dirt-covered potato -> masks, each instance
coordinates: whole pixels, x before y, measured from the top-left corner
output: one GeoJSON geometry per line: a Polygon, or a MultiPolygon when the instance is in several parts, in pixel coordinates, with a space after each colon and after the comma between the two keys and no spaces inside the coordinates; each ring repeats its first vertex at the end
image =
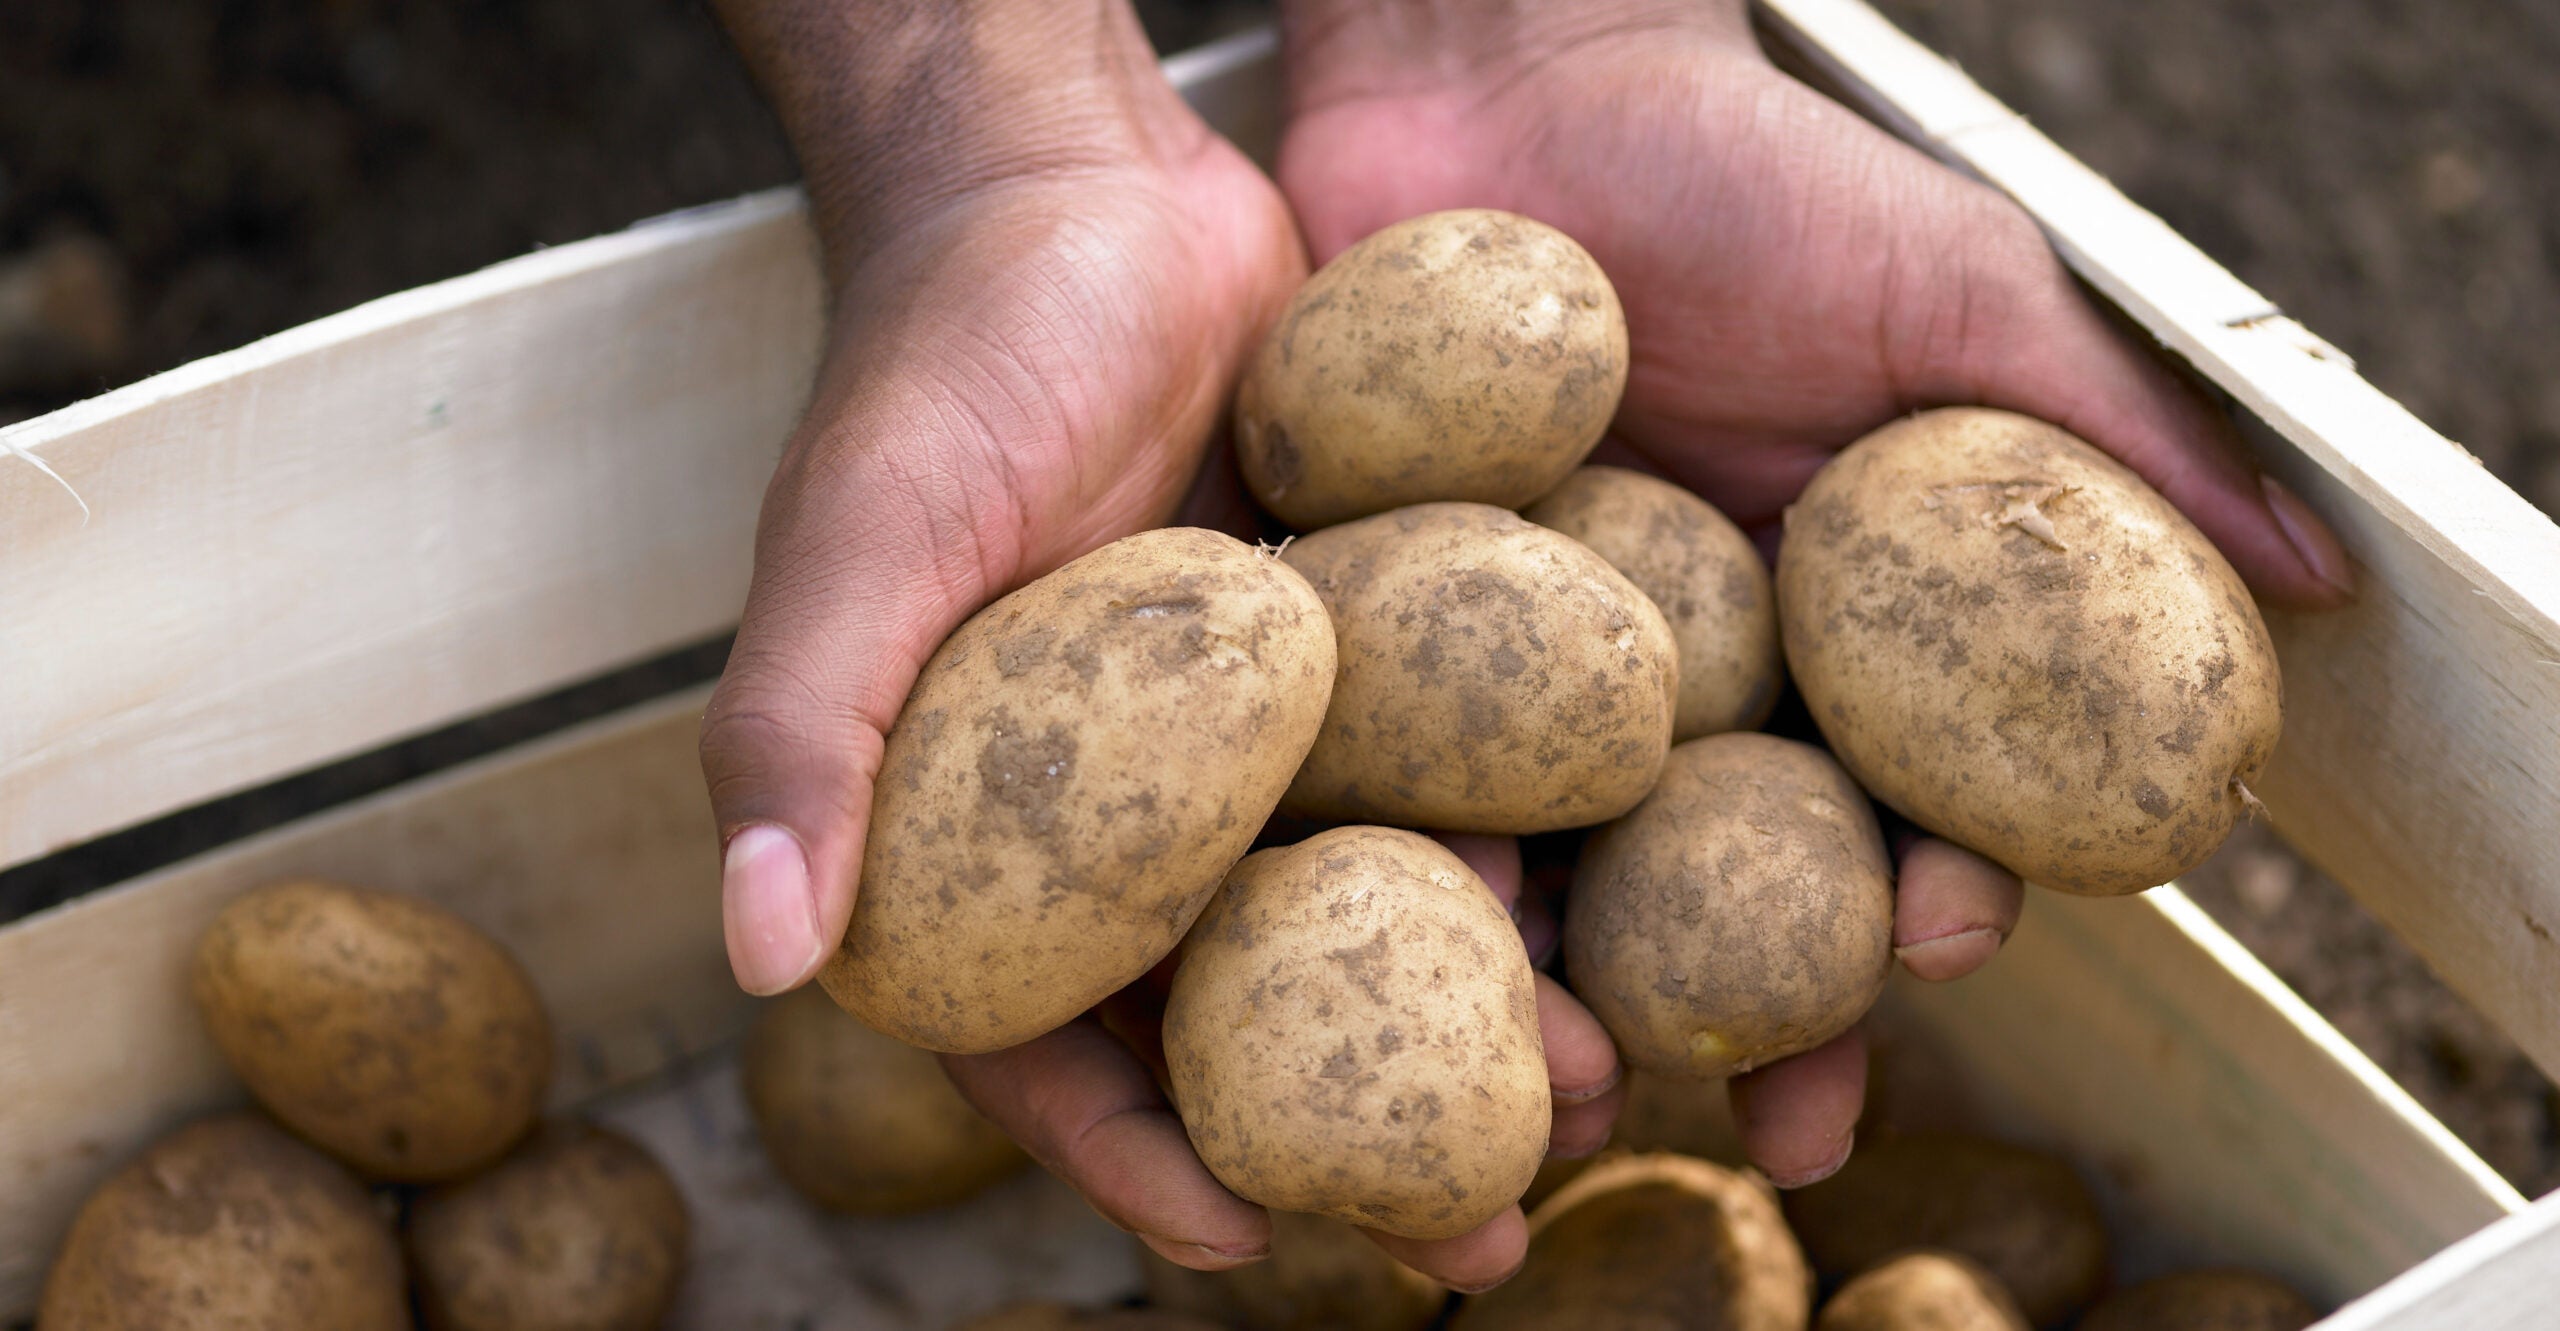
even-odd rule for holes
{"type": "Polygon", "coordinates": [[[1708,1163],[1666,1153],[1603,1158],[1541,1205],[1531,1217],[1527,1262],[1509,1282],[1461,1304],[1453,1331],[1506,1331],[1572,1327],[1582,1331],[1657,1331],[1668,1328],[1714,1328],[1718,1331],[1804,1331],[1810,1314],[1811,1282],[1804,1259],[1765,1183],[1708,1163]]]}
{"type": "Polygon", "coordinates": [[[1631,808],[1653,787],[1669,745],[1678,675],[1677,646],[1652,600],[1587,547],[1502,509],[1477,504],[1435,503],[1405,508],[1319,532],[1292,543],[1283,557],[1307,576],[1334,620],[1340,665],[1323,727],[1282,806],[1299,816],[1471,832],[1525,834],[1602,822],[1631,808]]]}
{"type": "Polygon", "coordinates": [[[2081,894],[2121,894],[2163,883],[2203,862],[2247,811],[2281,728],[2281,687],[2272,643],[2246,588],[2205,536],[2129,470],[2057,428],[2007,412],[1950,408],[1903,419],[1862,439],[1821,470],[1789,512],[1776,575],[1787,666],[1834,753],[1870,792],[1924,828],[1987,855],[2034,883],[2081,894]]]}
{"type": "Polygon", "coordinates": [[[2107,1273],[2107,1238],[2094,1199],[2068,1163],[2033,1150],[1980,1138],[1917,1134],[1861,1142],[1844,1167],[1829,1179],[1786,1194],[1785,1211],[1815,1268],[1827,1280],[1844,1279],[1905,1251],[1924,1248],[1952,1251],[1981,1265],[2010,1292],[2032,1325],[2052,1327],[2087,1305],[2107,1273]]]}
{"type": "Polygon", "coordinates": [[[2302,1331],[2320,1318],[2317,1309],[2298,1292],[2269,1275],[2238,1269],[2214,1269],[2169,1274],[2119,1291],[2102,1300],[2077,1325],[2077,1331],[2302,1331]]]}
{"type": "Polygon", "coordinates": [[[1892,964],[1893,878],[1881,832],[1864,796],[1841,768],[1816,747],[1767,735],[1736,731],[1674,747],[1659,785],[1635,810],[1595,834],[1580,854],[1564,923],[1564,948],[1570,984],[1612,1035],[1625,1062],[1647,1072],[1696,1079],[1727,1077],[1820,1045],[1853,1026],[1880,994],[1892,964]]]}
{"type": "Polygon", "coordinates": [[[1323,607],[1297,572],[1251,546],[1205,529],[1152,530],[1109,544],[994,602],[954,632],[926,665],[888,738],[875,791],[857,906],[847,937],[820,977],[830,996],[876,1029],[923,1048],[972,1054],[1013,1046],[1056,1028],[1141,975],[1169,953],[1269,815],[1316,735],[1335,673],[1334,635],[1323,607]]]}
{"type": "Polygon", "coordinates": [[[1177,1312],[1150,1308],[1116,1308],[1084,1310],[1053,1302],[1037,1301],[1009,1305],[954,1325],[950,1331],[1221,1331],[1220,1325],[1177,1312]]]}
{"type": "Polygon", "coordinates": [[[1166,1006],[1163,1039],[1173,1098],[1200,1159],[1238,1196],[1276,1209],[1324,1215],[1410,1238],[1453,1238],[1500,1214],[1523,1194],[1545,1154],[1552,1110],[1530,965],[1507,911],[1461,859],[1424,835],[1378,827],[1345,827],[1250,856],[1237,865],[1185,943],[1166,1006]]]}
{"type": "Polygon", "coordinates": [[[45,1281],[36,1321],[46,1331],[159,1331],[180,1327],[235,1331],[321,1326],[346,1331],[398,1331],[411,1325],[397,1243],[368,1194],[344,1169],[258,1115],[242,1113],[200,1121],[165,1137],[107,1180],[81,1207],[45,1281]]]}
{"type": "Polygon", "coordinates": [[[552,1124],[488,1172],[424,1192],[412,1206],[405,1237],[430,1331],[646,1331],[659,1325],[672,1302],[685,1267],[688,1232],[687,1208],[673,1182],[650,1153],[616,1132],[583,1123],[552,1124]]]}
{"type": "Polygon", "coordinates": [[[1224,1272],[1200,1272],[1177,1266],[1138,1244],[1150,1303],[1244,1331],[1419,1331],[1433,1323],[1447,1299],[1447,1292],[1433,1280],[1400,1264],[1355,1227],[1324,1217],[1274,1210],[1271,1255],[1263,1261],[1224,1272]]]}
{"type": "Polygon", "coordinates": [[[811,1201],[830,1210],[869,1214],[903,1213],[955,1203],[1027,1165],[1028,1159],[999,1129],[978,1114],[954,1089],[932,1054],[872,1031],[812,986],[767,1004],[745,1039],[740,1065],[742,1085],[766,1154],[782,1177],[811,1201]]]}
{"type": "Polygon", "coordinates": [[[1822,1308],[1813,1331],[2030,1331],[2015,1301],[1988,1272],[1970,1260],[1954,1253],[1922,1251],[1899,1256],[1848,1281],[1822,1308]]]}
{"type": "Polygon", "coordinates": [[[1582,466],[1521,515],[1573,538],[1594,550],[1654,601],[1667,620],[1678,647],[1679,681],[1674,727],[1674,741],[1758,727],[1775,707],[1784,673],[1771,577],[1751,539],[1706,501],[1671,482],[1620,467],[1582,466]]]}
{"type": "Polygon", "coordinates": [[[1594,448],[1615,412],[1628,372],[1628,333],[1616,293],[1589,254],[1564,234],[1533,220],[1489,209],[1429,214],[1387,227],[1339,254],[1301,287],[1247,368],[1236,402],[1236,437],[1241,474],[1267,509],[1298,528],[1314,528],[1418,502],[1459,499],[1517,508],[1552,488],[1594,448]]]}
{"type": "Polygon", "coordinates": [[[198,944],[192,974],[193,997],[216,1044],[256,1099],[291,1130],[369,1176],[412,1183],[453,1178],[492,1164],[533,1125],[549,1082],[554,1042],[549,1020],[528,976],[504,947],[459,917],[424,900],[391,892],[307,880],[276,883],[248,892],[223,908],[198,944]]]}

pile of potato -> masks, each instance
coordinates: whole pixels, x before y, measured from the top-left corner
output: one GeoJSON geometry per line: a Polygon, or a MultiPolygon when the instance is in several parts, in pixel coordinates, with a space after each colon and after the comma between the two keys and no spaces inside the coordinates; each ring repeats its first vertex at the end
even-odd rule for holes
{"type": "Polygon", "coordinates": [[[2279,730],[2279,688],[2270,640],[2237,576],[2195,528],[2122,466],[2052,426],[1993,410],[1935,410],[1890,425],[1840,453],[1788,513],[1773,582],[1747,537],[1706,502],[1651,475],[1583,464],[1614,415],[1630,364],[1619,299],[1590,256],[1554,229],[1500,212],[1460,210],[1386,228],[1313,275],[1247,367],[1234,418],[1241,473],[1266,510],[1304,531],[1274,550],[1194,528],[1150,531],[1106,546],[995,602],[951,634],[926,666],[885,746],[854,922],[822,982],[863,1023],[925,1049],[980,1053],[1040,1036],[1177,955],[1163,1029],[1170,1095],[1207,1167],[1244,1199],[1418,1239],[1464,1234],[1521,1199],[1544,1160],[1550,1108],[1529,966],[1501,903],[1432,833],[1532,834],[1588,828],[1563,922],[1565,977],[1639,1070],[1717,1079],[1816,1047],[1854,1026],[1879,995],[1892,963],[1893,868],[1871,799],[2046,886],[2085,894],[2138,891],[2195,866],[2243,816],[2279,730]],[[1758,734],[1791,676],[1825,745],[1758,734]],[[1246,855],[1275,813],[1326,829],[1246,855]]]}
{"type": "Polygon", "coordinates": [[[226,1113],[179,1128],[108,1179],[81,1208],[47,1278],[38,1312],[41,1331],[129,1331],[174,1327],[409,1328],[414,1320],[438,1331],[639,1331],[661,1321],[683,1272],[689,1219],[677,1187],[647,1151],[618,1134],[585,1123],[539,1121],[554,1052],[551,1023],[528,976],[502,945],[449,912],[410,896],[316,881],[288,881],[250,891],[225,906],[198,944],[191,978],[194,998],[212,1039],[263,1111],[226,1113]]]}

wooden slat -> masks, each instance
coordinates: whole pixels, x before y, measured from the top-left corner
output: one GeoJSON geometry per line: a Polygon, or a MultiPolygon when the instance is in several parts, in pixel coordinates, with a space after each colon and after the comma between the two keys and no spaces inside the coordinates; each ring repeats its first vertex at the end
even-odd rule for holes
{"type": "MultiPolygon", "coordinates": [[[[2080,1160],[2100,1184],[2120,1246],[2118,1276],[2134,1279],[2187,1265],[2241,1263],[2280,1273],[2330,1303],[2355,1296],[2525,1204],[2518,1193],[2173,887],[2135,898],[2086,899],[2039,892],[1996,964],[1959,983],[1928,986],[1898,975],[1880,1022],[1944,1064],[1945,1087],[1971,1117],[2006,1136],[2038,1143],[2080,1160]]],[[[1885,1097],[1898,1096],[1889,1062],[1885,1097]]]]}
{"type": "Polygon", "coordinates": [[[2546,1331],[2560,1320],[2551,1291],[2552,1273],[2560,1268],[2560,1193],[2451,1247],[2318,1324],[2312,1331],[2546,1331]]]}
{"type": "Polygon", "coordinates": [[[565,1104],[650,1074],[735,1034],[750,1009],[729,976],[720,934],[715,836],[694,753],[702,691],[695,690],[409,785],[198,858],[0,930],[0,1176],[12,1184],[0,1204],[0,1322],[28,1307],[56,1240],[78,1202],[101,1177],[160,1131],[242,1095],[204,1034],[186,992],[186,972],[195,939],[225,901],[264,881],[307,874],[417,893],[457,911],[507,943],[532,971],[562,1037],[555,1100],[565,1104]]]}
{"type": "Polygon", "coordinates": [[[2361,603],[2340,615],[2271,616],[2288,683],[2286,734],[2262,793],[2286,837],[2416,947],[2457,991],[2500,1025],[2547,1072],[2560,1076],[2560,768],[2560,529],[2440,436],[2353,373],[2353,365],[1858,0],[1763,0],[1771,34],[1881,123],[2020,200],[2078,274],[2262,421],[2262,459],[2337,528],[2362,568],[2361,603]]]}
{"type": "MultiPolygon", "coordinates": [[[[384,299],[1,431],[0,435],[0,867],[716,634],[740,611],[760,492],[805,396],[821,330],[822,289],[798,192],[782,189],[665,218],[384,299]],[[76,490],[81,504],[11,447],[40,460],[76,490]]],[[[1216,124],[1267,161],[1277,125],[1276,43],[1262,30],[1174,57],[1166,71],[1216,124]]]]}

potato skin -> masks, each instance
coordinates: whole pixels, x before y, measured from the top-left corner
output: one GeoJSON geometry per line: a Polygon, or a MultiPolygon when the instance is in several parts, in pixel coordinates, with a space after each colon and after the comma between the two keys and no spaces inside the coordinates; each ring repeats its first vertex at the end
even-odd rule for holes
{"type": "Polygon", "coordinates": [[[1029,1158],[952,1087],[933,1055],[869,1029],[810,986],[767,1004],[745,1039],[740,1065],[743,1088],[767,1157],[786,1181],[821,1208],[855,1214],[900,1214],[952,1204],[1025,1167],[1029,1158]]]}
{"type": "Polygon", "coordinates": [[[1545,1154],[1552,1107],[1529,962],[1505,909],[1462,860],[1426,836],[1378,827],[1344,827],[1248,857],[1235,868],[1186,943],[1168,998],[1163,1033],[1173,1099],[1202,1162],[1238,1196],[1276,1209],[1320,1214],[1414,1239],[1452,1238],[1503,1212],[1523,1194],[1545,1154]]]}
{"type": "Polygon", "coordinates": [[[1221,1331],[1217,1324],[1172,1311],[1148,1308],[1115,1308],[1084,1310],[1053,1302],[1037,1301],[1011,1304],[954,1325],[950,1331],[1221,1331]]]}
{"type": "Polygon", "coordinates": [[[1306,575],[1335,621],[1339,668],[1324,726],[1282,804],[1285,811],[1312,818],[1500,834],[1526,834],[1602,822],[1634,806],[1654,784],[1668,748],[1678,679],[1677,647],[1660,612],[1642,592],[1588,548],[1495,507],[1448,503],[1416,505],[1319,532],[1292,543],[1283,556],[1306,575]]]}
{"type": "Polygon", "coordinates": [[[1542,1204],[1530,1218],[1527,1262],[1509,1282],[1461,1304],[1452,1331],[1520,1331],[1568,1326],[1596,1331],[1668,1331],[1672,1328],[1713,1328],[1717,1331],[1803,1331],[1810,1313],[1811,1281],[1804,1259],[1765,1183],[1705,1162],[1667,1154],[1604,1157],[1542,1204]]]}
{"type": "Polygon", "coordinates": [[[1773,711],[1784,675],[1772,578],[1750,538],[1705,500],[1670,482],[1629,469],[1584,465],[1521,514],[1525,519],[1567,535],[1596,551],[1656,603],[1671,628],[1678,648],[1679,682],[1673,741],[1759,727],[1773,711]]]}
{"type": "Polygon", "coordinates": [[[425,1192],[413,1205],[405,1235],[430,1331],[645,1331],[660,1324],[673,1301],[685,1267],[689,1222],[682,1196],[655,1157],[617,1132],[584,1123],[553,1124],[488,1172],[425,1192]]]}
{"type": "Polygon", "coordinates": [[[1155,1306],[1244,1331],[1421,1331],[1433,1323],[1447,1300],[1447,1291],[1431,1279],[1402,1265],[1356,1228],[1331,1218],[1274,1210],[1271,1254],[1266,1260],[1225,1272],[1200,1272],[1177,1266],[1139,1245],[1148,1299],[1155,1306]]]}
{"type": "Polygon", "coordinates": [[[529,977],[502,945],[448,910],[403,894],[300,879],[272,884],[246,893],[222,909],[197,946],[192,975],[193,998],[216,1044],[259,1102],[284,1125],[366,1176],[423,1183],[460,1176],[494,1162],[534,1124],[548,1086],[553,1049],[552,1027],[529,977]]]}
{"type": "Polygon", "coordinates": [[[1694,1079],[1728,1077],[1822,1044],[1853,1026],[1880,994],[1892,964],[1893,876],[1882,835],[1863,792],[1818,748],[1768,735],[1736,731],[1674,747],[1659,786],[1635,810],[1595,834],[1581,852],[1564,921],[1564,949],[1571,986],[1610,1032],[1626,1062],[1649,1073],[1694,1079]]]}
{"type": "Polygon", "coordinates": [[[1899,1253],[1923,1247],[1951,1251],[1977,1262],[2009,1291],[2033,1326],[2055,1326],[2088,1304],[2107,1274],[2107,1237],[2093,1198],[2076,1173],[2059,1159],[2015,1145],[1972,1137],[1916,1134],[1861,1142],[1844,1167],[1829,1179],[1786,1194],[1785,1211],[1814,1266],[1826,1281],[1849,1277],[1899,1253]]]}
{"type": "Polygon", "coordinates": [[[368,1194],[342,1167],[255,1113],[239,1113],[198,1121],[162,1139],[103,1183],[79,1210],[44,1285],[36,1321],[47,1331],[155,1331],[180,1326],[208,1331],[261,1331],[281,1327],[326,1327],[348,1331],[397,1331],[411,1325],[398,1247],[368,1194]]]}
{"type": "Polygon", "coordinates": [[[1514,214],[1478,209],[1429,214],[1387,227],[1342,252],[1301,287],[1250,362],[1239,389],[1235,418],[1239,465],[1247,485],[1268,510],[1300,529],[1321,527],[1412,503],[1457,499],[1517,508],[1549,490],[1593,449],[1615,413],[1628,373],[1628,333],[1617,295],[1591,256],[1562,232],[1514,214]]]}
{"type": "Polygon", "coordinates": [[[1787,665],[1835,754],[1869,791],[1922,827],[1992,858],[2031,881],[2076,894],[2140,892],[2195,867],[2226,839],[2278,740],[2282,690],[2271,640],[2242,582],[2205,537],[2133,473],[2060,429],[2008,412],[1950,408],[1918,414],[1870,434],[1822,469],[1788,513],[1776,576],[1787,665]]]}
{"type": "Polygon", "coordinates": [[[2319,1311],[2298,1293],[2273,1277],[2247,1270],[2213,1269],[2170,1274],[2118,1291],[2101,1301],[2078,1325],[2077,1331],[2303,1331],[2319,1319],[2319,1311]]]}
{"type": "Polygon", "coordinates": [[[2030,1331],[2014,1299],[1981,1266],[1957,1254],[1922,1251],[1898,1257],[1850,1279],[1822,1308],[1813,1331],[2030,1331]]]}
{"type": "Polygon", "coordinates": [[[830,997],[875,1029],[929,1050],[975,1054],[1013,1046],[1060,1027],[1167,956],[1271,812],[1320,727],[1335,668],[1333,633],[1322,605],[1297,572],[1231,537],[1183,527],[1143,532],[1101,548],[998,600],[954,632],[928,662],[886,742],[855,913],[846,940],[819,977],[830,997]]]}

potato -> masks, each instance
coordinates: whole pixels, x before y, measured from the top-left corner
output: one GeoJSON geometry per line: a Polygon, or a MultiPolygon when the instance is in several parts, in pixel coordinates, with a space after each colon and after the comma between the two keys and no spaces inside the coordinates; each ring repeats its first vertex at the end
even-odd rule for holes
{"type": "Polygon", "coordinates": [[[1715,733],[1754,729],[1768,719],[1785,676],[1770,575],[1751,539],[1706,501],[1675,484],[1639,472],[1608,466],[1584,466],[1521,514],[1525,519],[1572,537],[1603,557],[1651,599],[1667,619],[1677,645],[1679,680],[1673,736],[1679,742],[1715,733]]]}
{"type": "Polygon", "coordinates": [[[1916,1135],[1863,1142],[1833,1177],[1785,1195],[1785,1211],[1815,1268],[1827,1281],[1847,1278],[1902,1252],[1925,1247],[1953,1252],[1980,1264],[2011,1293],[2032,1325],[2053,1326],[2087,1305],[2107,1273],[2107,1239],[2094,1200],[2076,1173],[2056,1157],[1979,1137],[1916,1135]]]}
{"type": "Polygon", "coordinates": [[[276,883],[247,893],[225,906],[198,944],[192,973],[193,997],[214,1040],[252,1094],[286,1126],[360,1172],[381,1179],[421,1183],[460,1176],[493,1163],[533,1125],[550,1081],[552,1028],[530,979],[503,946],[457,916],[424,900],[395,893],[307,880],[276,883]]]}
{"type": "Polygon", "coordinates": [[[1863,793],[1819,748],[1771,736],[1739,731],[1692,741],[1673,749],[1659,786],[1635,810],[1591,838],[1578,861],[1564,921],[1564,950],[1571,986],[1610,1032],[1626,1062],[1649,1073],[1696,1079],[1727,1077],[1818,1046],[1851,1028],[1879,996],[1892,964],[1893,877],[1882,835],[1863,793]]]}
{"type": "Polygon", "coordinates": [[[857,907],[847,937],[820,977],[829,995],[875,1029],[930,1050],[978,1054],[1019,1044],[1065,1024],[1166,957],[1267,818],[1317,734],[1335,671],[1333,632],[1321,604],[1297,572],[1240,541],[1200,529],[1159,529],[1114,542],[991,604],[950,636],[926,665],[888,739],[875,792],[857,907]]]}
{"type": "Polygon", "coordinates": [[[1672,1328],[1712,1328],[1716,1331],[1803,1331],[1809,1316],[1811,1283],[1804,1260],[1764,1182],[1707,1163],[1667,1153],[1604,1158],[1540,1206],[1530,1218],[1527,1262],[1509,1282],[1461,1304],[1452,1331],[1499,1331],[1570,1326],[1584,1331],[1668,1331],[1672,1328]]]}
{"type": "Polygon", "coordinates": [[[405,1235],[426,1322],[435,1331],[641,1331],[659,1326],[673,1300],[685,1266],[689,1224],[684,1200],[662,1167],[646,1150],[616,1132],[586,1123],[554,1123],[483,1175],[428,1190],[412,1206],[405,1235]]]}
{"type": "Polygon", "coordinates": [[[1460,500],[1517,508],[1556,486],[1597,444],[1617,408],[1628,373],[1628,333],[1616,293],[1589,254],[1562,233],[1532,220],[1491,210],[1462,210],[1421,216],[1383,229],[1341,253],[1303,284],[1246,369],[1235,408],[1238,457],[1244,481],[1266,508],[1297,528],[1315,528],[1421,501],[1460,500]]]}
{"type": "Polygon", "coordinates": [[[337,1331],[389,1331],[411,1325],[397,1243],[365,1190],[341,1167],[256,1114],[240,1113],[199,1121],[164,1138],[109,1178],[82,1205],[46,1279],[36,1320],[45,1331],[152,1331],[179,1326],[214,1331],[260,1331],[285,1327],[327,1327],[337,1331]]]}
{"type": "Polygon", "coordinates": [[[1298,816],[1473,832],[1526,834],[1602,822],[1634,806],[1654,784],[1668,748],[1678,676],[1677,650],[1668,625],[1648,598],[1588,548],[1495,507],[1450,503],[1413,506],[1316,533],[1291,544],[1283,557],[1307,576],[1335,621],[1339,668],[1323,729],[1282,804],[1298,816]]]}
{"type": "Polygon", "coordinates": [[[2247,1270],[2217,1269],[2170,1274],[2121,1290],[2102,1300],[2078,1325],[2077,1331],[2302,1331],[2320,1318],[2317,1310],[2297,1292],[2273,1277],[2247,1270]]]}
{"type": "Polygon", "coordinates": [[[1220,1331],[1216,1323],[1165,1310],[1132,1308],[1081,1310],[1051,1301],[1015,1303],[954,1325],[951,1331],[1220,1331]]]}
{"type": "Polygon", "coordinates": [[[2203,862],[2255,802],[2250,792],[2279,738],[2282,692],[2271,640],[2242,582],[2205,537],[2130,471],[2059,429],[2007,412],[1951,408],[1918,414],[1869,435],[1823,468],[1788,513],[1776,576],[1787,665],[1834,753],[1869,791],[1919,825],[2055,890],[2098,895],[2142,891],[2203,862]]]}
{"type": "Polygon", "coordinates": [[[1250,856],[1237,865],[1185,944],[1165,1008],[1163,1039],[1174,1103],[1204,1164],[1238,1196],[1276,1209],[1325,1215],[1412,1239],[1461,1235],[1508,1209],[1527,1187],[1545,1154],[1552,1109],[1530,965],[1507,911],[1453,853],[1418,833],[1349,826],[1250,856]]]}
{"type": "Polygon", "coordinates": [[[1813,1331],[2030,1331],[2014,1299],[1979,1265],[1957,1254],[1921,1251],[1895,1258],[1850,1280],[1823,1307],[1813,1331]]]}
{"type": "Polygon", "coordinates": [[[873,1031],[835,1006],[821,991],[808,987],[768,1004],[746,1037],[741,1058],[741,1081],[766,1154],[784,1180],[817,1205],[835,1211],[865,1214],[898,1214],[952,1204],[1021,1169],[1029,1160],[1004,1133],[978,1114],[951,1085],[933,1055],[873,1031]]]}
{"type": "Polygon", "coordinates": [[[1157,1306],[1246,1331],[1418,1331],[1433,1324],[1447,1299],[1447,1291],[1434,1281],[1402,1265],[1356,1228],[1329,1218],[1275,1210],[1271,1256],[1260,1262],[1223,1272],[1201,1272],[1174,1265],[1139,1244],[1149,1302],[1157,1306]]]}

